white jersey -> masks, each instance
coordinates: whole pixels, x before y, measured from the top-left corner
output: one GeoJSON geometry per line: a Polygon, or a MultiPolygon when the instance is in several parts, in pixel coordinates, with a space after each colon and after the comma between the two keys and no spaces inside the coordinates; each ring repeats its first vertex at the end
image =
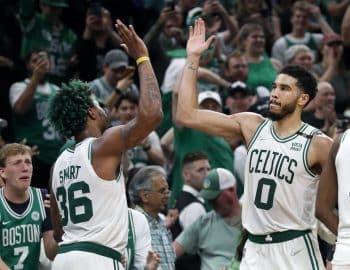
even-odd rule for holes
{"type": "Polygon", "coordinates": [[[336,154],[335,164],[337,173],[338,183],[338,199],[339,219],[338,232],[337,243],[347,243],[347,245],[350,245],[350,180],[349,152],[350,148],[350,130],[347,130],[344,134],[341,140],[337,155],[336,154]]]}
{"type": "Polygon", "coordinates": [[[248,146],[248,153],[245,168],[245,183],[243,199],[242,221],[243,225],[251,234],[262,235],[289,230],[302,230],[315,229],[316,225],[315,212],[315,202],[318,183],[318,176],[312,172],[307,163],[307,155],[312,136],[318,130],[311,126],[304,123],[298,132],[286,138],[280,139],[275,131],[271,120],[266,119],[258,128],[251,141],[248,146]]]}
{"type": "Polygon", "coordinates": [[[61,217],[64,233],[61,244],[67,244],[85,241],[96,243],[109,247],[123,254],[126,247],[128,234],[128,219],[124,177],[121,170],[115,180],[109,181],[104,180],[97,175],[91,164],[92,144],[95,138],[89,138],[77,144],[73,150],[68,148],[60,155],[55,164],[52,177],[52,189],[55,196],[61,217]]]}

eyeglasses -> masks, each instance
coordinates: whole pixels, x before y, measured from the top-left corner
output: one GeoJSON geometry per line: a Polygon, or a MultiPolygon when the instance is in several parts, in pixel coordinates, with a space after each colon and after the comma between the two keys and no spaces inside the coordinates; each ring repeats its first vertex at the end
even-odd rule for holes
{"type": "Polygon", "coordinates": [[[160,194],[164,196],[170,196],[172,191],[168,189],[159,191],[150,190],[146,190],[144,191],[151,192],[152,192],[160,194]]]}

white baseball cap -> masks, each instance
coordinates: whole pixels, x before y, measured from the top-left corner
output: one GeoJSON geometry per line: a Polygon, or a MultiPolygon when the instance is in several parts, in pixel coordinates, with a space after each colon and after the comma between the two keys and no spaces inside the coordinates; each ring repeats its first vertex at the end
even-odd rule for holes
{"type": "Polygon", "coordinates": [[[205,100],[210,99],[215,100],[221,107],[222,103],[221,98],[219,94],[217,92],[211,91],[204,91],[198,94],[198,104],[200,104],[205,100]]]}

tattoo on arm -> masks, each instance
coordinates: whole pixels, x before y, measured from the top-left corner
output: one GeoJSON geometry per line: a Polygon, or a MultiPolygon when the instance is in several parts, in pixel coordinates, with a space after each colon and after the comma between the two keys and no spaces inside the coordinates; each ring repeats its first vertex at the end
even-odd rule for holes
{"type": "Polygon", "coordinates": [[[191,70],[196,71],[198,70],[198,67],[192,62],[190,62],[187,67],[187,68],[191,70]]]}

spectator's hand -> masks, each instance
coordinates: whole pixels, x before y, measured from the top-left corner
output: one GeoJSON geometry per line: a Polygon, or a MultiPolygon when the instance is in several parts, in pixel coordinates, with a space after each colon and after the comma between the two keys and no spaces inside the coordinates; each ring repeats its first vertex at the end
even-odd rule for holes
{"type": "Polygon", "coordinates": [[[176,20],[178,14],[177,14],[178,12],[169,8],[170,7],[166,7],[162,9],[159,17],[159,21],[163,26],[165,22],[170,19],[174,19],[176,20]]]}
{"type": "Polygon", "coordinates": [[[312,4],[310,4],[309,11],[309,12],[311,15],[312,16],[317,19],[320,19],[321,17],[321,12],[319,6],[312,4]]]}
{"type": "Polygon", "coordinates": [[[139,57],[148,56],[148,51],[146,46],[142,39],[138,36],[134,29],[132,25],[127,26],[119,20],[118,19],[115,26],[117,31],[117,32],[121,39],[123,43],[121,45],[134,60],[138,59],[139,57]]]}
{"type": "Polygon", "coordinates": [[[85,28],[83,33],[83,37],[84,39],[88,39],[92,38],[93,34],[93,25],[97,23],[100,19],[100,18],[95,15],[92,15],[90,14],[86,16],[85,23],[85,28]]]}
{"type": "Polygon", "coordinates": [[[50,194],[48,192],[46,195],[45,193],[44,203],[44,207],[47,208],[51,208],[50,198],[50,194]]]}
{"type": "Polygon", "coordinates": [[[194,56],[200,57],[204,51],[206,51],[214,40],[215,36],[214,35],[210,36],[206,41],[205,38],[205,34],[206,34],[204,21],[201,19],[197,19],[195,22],[194,27],[190,27],[189,32],[189,38],[187,42],[187,48],[186,46],[187,55],[189,56],[193,55],[194,56]]]}
{"type": "Polygon", "coordinates": [[[322,106],[323,113],[325,116],[325,118],[326,124],[330,126],[336,123],[337,116],[333,105],[322,106]]]}
{"type": "Polygon", "coordinates": [[[225,8],[221,3],[220,1],[216,0],[215,0],[211,2],[211,11],[212,13],[221,14],[221,15],[226,13],[227,12],[225,8]]]}
{"type": "Polygon", "coordinates": [[[4,56],[1,56],[0,54],[0,67],[4,67],[13,68],[14,64],[12,60],[4,56]]]}
{"type": "Polygon", "coordinates": [[[134,68],[128,67],[130,69],[126,71],[126,75],[122,79],[117,82],[116,88],[117,88],[123,91],[124,90],[128,89],[133,82],[133,77],[135,70],[134,68]]]}
{"type": "Polygon", "coordinates": [[[123,254],[121,257],[121,263],[124,267],[125,269],[126,265],[127,261],[126,262],[126,258],[123,254]]]}
{"type": "Polygon", "coordinates": [[[157,253],[149,249],[146,261],[145,270],[155,270],[157,269],[160,262],[160,255],[157,253]]]}
{"type": "Polygon", "coordinates": [[[102,11],[102,20],[103,28],[104,30],[109,32],[109,33],[113,31],[113,27],[112,22],[111,15],[109,11],[107,9],[103,8],[102,11]]]}
{"type": "Polygon", "coordinates": [[[33,78],[34,78],[40,81],[44,78],[49,71],[50,64],[47,56],[46,53],[41,55],[40,54],[40,58],[36,64],[35,63],[33,74],[33,78]]]}
{"type": "MultiPolygon", "coordinates": [[[[28,148],[30,148],[31,155],[32,157],[40,154],[40,152],[37,145],[35,145],[31,147],[29,145],[28,148]]],[[[25,137],[21,142],[20,140],[20,144],[27,145],[27,141],[25,137]]]]}
{"type": "Polygon", "coordinates": [[[166,228],[170,228],[175,222],[177,219],[179,215],[179,213],[177,209],[169,209],[167,215],[165,219],[165,226],[166,228]]]}

